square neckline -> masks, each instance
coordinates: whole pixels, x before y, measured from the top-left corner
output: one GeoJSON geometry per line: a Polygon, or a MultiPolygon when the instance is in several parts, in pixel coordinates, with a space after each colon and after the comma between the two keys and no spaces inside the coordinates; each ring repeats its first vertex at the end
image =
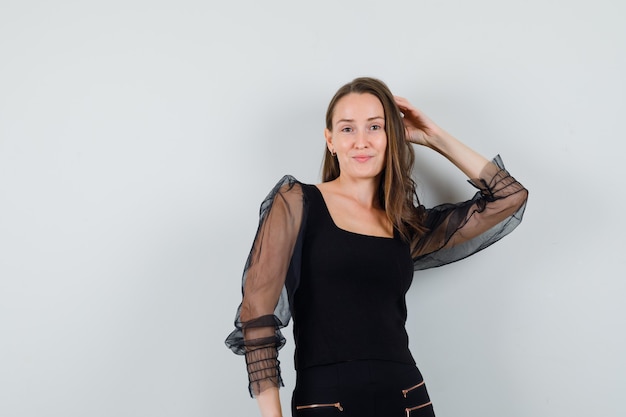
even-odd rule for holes
{"type": "Polygon", "coordinates": [[[395,226],[393,229],[393,236],[384,236],[370,235],[356,232],[345,229],[338,226],[335,222],[332,216],[321,191],[316,184],[310,185],[315,189],[317,193],[321,200],[323,208],[325,213],[328,217],[333,228],[341,232],[356,236],[362,236],[360,237],[379,239],[391,241],[395,241],[397,236],[395,226]]]}

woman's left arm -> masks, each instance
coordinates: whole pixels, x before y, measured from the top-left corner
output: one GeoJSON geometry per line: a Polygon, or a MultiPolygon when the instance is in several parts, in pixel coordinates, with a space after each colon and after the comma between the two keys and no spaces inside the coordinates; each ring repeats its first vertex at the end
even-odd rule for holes
{"type": "Polygon", "coordinates": [[[446,264],[464,258],[485,248],[512,231],[521,221],[528,194],[527,190],[507,172],[499,156],[491,162],[458,140],[435,124],[405,99],[396,96],[396,101],[404,116],[404,122],[408,140],[412,143],[428,147],[442,154],[467,175],[471,183],[480,190],[470,201],[454,204],[443,204],[427,211],[426,226],[429,231],[426,235],[420,236],[414,247],[415,269],[423,269],[446,264]]]}

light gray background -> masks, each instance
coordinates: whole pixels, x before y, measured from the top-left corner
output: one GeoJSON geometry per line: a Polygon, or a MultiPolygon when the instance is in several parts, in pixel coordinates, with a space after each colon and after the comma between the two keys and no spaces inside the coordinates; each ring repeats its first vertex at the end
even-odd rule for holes
{"type": "MultiPolygon", "coordinates": [[[[240,273],[256,227],[258,204],[274,183],[287,172],[306,182],[318,182],[323,143],[323,116],[328,100],[339,86],[357,76],[370,75],[385,80],[396,94],[406,96],[448,130],[490,158],[499,152],[512,173],[531,190],[528,211],[520,228],[497,245],[461,263],[417,274],[408,298],[411,347],[426,378],[438,416],[622,416],[626,414],[625,269],[623,208],[625,83],[626,3],[619,0],[573,1],[267,1],[0,1],[0,416],[256,416],[255,402],[248,398],[243,358],[231,354],[223,345],[240,298],[240,273]]],[[[468,198],[474,191],[442,157],[425,149],[417,149],[417,170],[423,201],[428,204],[468,198]]],[[[287,406],[294,381],[291,329],[281,355],[287,388],[281,392],[287,406]]]]}

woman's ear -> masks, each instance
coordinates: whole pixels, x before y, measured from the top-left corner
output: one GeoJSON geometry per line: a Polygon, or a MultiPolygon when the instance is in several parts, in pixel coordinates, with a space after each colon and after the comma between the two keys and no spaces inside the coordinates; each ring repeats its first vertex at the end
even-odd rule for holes
{"type": "Polygon", "coordinates": [[[332,155],[333,153],[334,155],[334,147],[332,141],[332,133],[327,127],[324,131],[324,134],[327,146],[332,155]]]}

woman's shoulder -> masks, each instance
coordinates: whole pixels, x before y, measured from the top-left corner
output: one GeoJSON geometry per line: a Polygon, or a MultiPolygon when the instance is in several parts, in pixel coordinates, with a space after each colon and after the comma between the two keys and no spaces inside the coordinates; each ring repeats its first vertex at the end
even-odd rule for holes
{"type": "Polygon", "coordinates": [[[288,193],[308,193],[315,189],[318,186],[313,184],[302,182],[292,175],[286,174],[274,185],[270,194],[271,195],[281,194],[288,193]]]}
{"type": "Polygon", "coordinates": [[[292,192],[295,188],[296,192],[309,185],[300,181],[292,175],[286,174],[276,182],[271,191],[269,195],[274,195],[280,193],[285,193],[292,192]]]}
{"type": "Polygon", "coordinates": [[[304,205],[308,199],[307,196],[313,191],[311,191],[314,186],[300,181],[292,175],[287,174],[278,180],[262,202],[261,209],[262,214],[266,210],[277,200],[285,203],[291,206],[294,205],[304,205]]]}

